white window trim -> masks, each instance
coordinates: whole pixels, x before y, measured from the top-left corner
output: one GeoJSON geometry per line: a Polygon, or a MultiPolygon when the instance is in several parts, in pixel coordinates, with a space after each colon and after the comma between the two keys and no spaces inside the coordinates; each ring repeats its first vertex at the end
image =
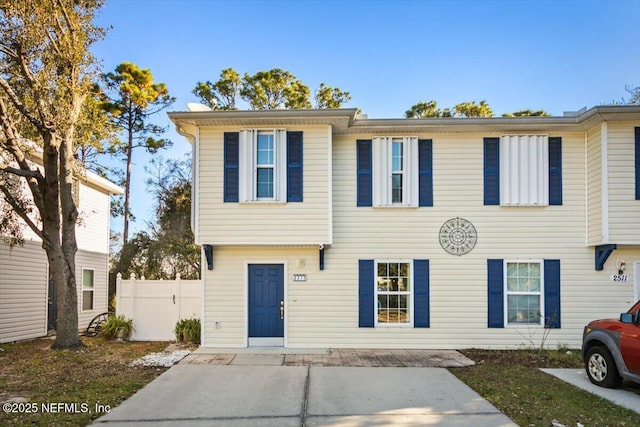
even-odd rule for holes
{"type": "Polygon", "coordinates": [[[286,144],[287,134],[285,129],[268,129],[258,128],[254,129],[240,129],[239,136],[239,203],[286,203],[287,188],[286,185],[286,170],[287,166],[286,157],[286,144]],[[272,132],[274,136],[274,198],[257,198],[257,140],[259,132],[272,132]]]}
{"type": "Polygon", "coordinates": [[[500,178],[500,206],[549,206],[549,152],[548,135],[501,135],[499,148],[500,152],[499,160],[500,178]]]}
{"type": "Polygon", "coordinates": [[[80,304],[81,312],[90,312],[95,310],[96,283],[96,278],[95,274],[96,272],[95,268],[88,268],[82,267],[82,274],[81,278],[82,282],[81,289],[81,295],[80,304]],[[92,308],[88,310],[84,310],[84,294],[85,290],[84,279],[84,271],[93,271],[93,288],[87,288],[86,291],[92,291],[92,308]]]}
{"type": "Polygon", "coordinates": [[[504,326],[510,328],[535,327],[544,327],[545,322],[544,279],[544,259],[505,259],[503,262],[503,288],[504,326]],[[535,295],[538,293],[532,292],[526,292],[508,291],[507,265],[510,263],[536,263],[540,265],[540,289],[539,293],[540,299],[540,317],[539,324],[521,323],[509,323],[508,318],[508,295],[535,295]]]}
{"type": "Polygon", "coordinates": [[[373,137],[372,142],[373,195],[373,207],[398,207],[402,208],[411,207],[418,207],[419,195],[418,137],[373,137]],[[403,143],[403,203],[392,203],[393,147],[394,141],[403,143]]]}
{"type": "Polygon", "coordinates": [[[373,282],[374,290],[374,327],[387,328],[413,328],[414,322],[414,312],[415,288],[413,280],[413,260],[403,259],[381,259],[374,261],[374,284],[373,282]],[[400,295],[406,294],[409,295],[409,306],[410,314],[408,323],[388,323],[378,322],[378,295],[379,295],[377,283],[378,273],[378,263],[405,263],[409,265],[408,277],[410,286],[410,290],[405,292],[394,292],[400,295]]]}

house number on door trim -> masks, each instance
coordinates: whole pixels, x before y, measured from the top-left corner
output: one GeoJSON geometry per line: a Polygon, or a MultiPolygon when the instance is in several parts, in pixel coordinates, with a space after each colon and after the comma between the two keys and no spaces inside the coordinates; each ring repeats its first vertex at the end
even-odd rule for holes
{"type": "Polygon", "coordinates": [[[457,217],[448,220],[443,224],[439,232],[439,239],[441,247],[447,252],[453,255],[461,256],[468,253],[474,248],[477,241],[477,233],[475,228],[471,222],[463,218],[457,217]]]}

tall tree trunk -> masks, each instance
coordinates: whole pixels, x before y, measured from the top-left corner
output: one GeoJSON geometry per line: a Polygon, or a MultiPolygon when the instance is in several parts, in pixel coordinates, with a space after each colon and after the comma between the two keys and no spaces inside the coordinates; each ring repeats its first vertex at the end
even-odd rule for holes
{"type": "Polygon", "coordinates": [[[56,338],[52,346],[54,348],[69,348],[82,346],[78,332],[78,304],[75,271],[75,255],[76,251],[75,232],[75,225],[77,214],[71,195],[72,172],[70,166],[72,165],[68,149],[61,140],[55,141],[60,137],[54,134],[47,136],[48,140],[43,155],[43,162],[46,174],[42,189],[44,205],[48,208],[42,216],[43,226],[43,240],[42,247],[46,252],[49,263],[50,275],[53,281],[56,294],[57,313],[56,338]],[[61,179],[63,184],[58,186],[61,179]]]}
{"type": "Polygon", "coordinates": [[[128,129],[128,143],[126,151],[126,165],[125,188],[124,213],[123,242],[123,247],[128,242],[130,211],[130,190],[131,182],[130,184],[132,162],[133,140],[133,124],[130,118],[128,129]]]}

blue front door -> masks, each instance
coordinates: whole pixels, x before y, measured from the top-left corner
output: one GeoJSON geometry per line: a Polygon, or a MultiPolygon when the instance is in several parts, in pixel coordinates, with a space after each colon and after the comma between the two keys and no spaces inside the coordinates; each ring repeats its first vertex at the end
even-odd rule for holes
{"type": "Polygon", "coordinates": [[[248,271],[249,277],[249,338],[273,338],[282,339],[284,335],[284,266],[280,264],[251,264],[248,271]]]}

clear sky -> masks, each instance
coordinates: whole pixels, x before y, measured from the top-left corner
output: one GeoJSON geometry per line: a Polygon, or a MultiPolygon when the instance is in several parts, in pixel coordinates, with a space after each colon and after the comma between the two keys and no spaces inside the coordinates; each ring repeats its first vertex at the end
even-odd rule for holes
{"type": "MultiPolygon", "coordinates": [[[[359,108],[371,118],[398,118],[417,101],[436,100],[439,107],[451,107],[460,102],[486,100],[496,115],[522,109],[543,109],[553,115],[610,102],[627,96],[624,85],[640,86],[640,0],[497,0],[487,1],[453,0],[449,1],[409,0],[255,0],[251,1],[195,0],[107,0],[98,18],[99,25],[112,27],[105,40],[95,46],[94,53],[103,60],[104,71],[111,71],[121,62],[128,61],[151,70],[156,81],[166,83],[171,94],[178,98],[171,111],[186,111],[186,103],[198,101],[191,92],[198,81],[216,81],[222,68],[231,67],[242,74],[278,67],[289,71],[314,91],[321,82],[350,92],[352,99],[345,107],[359,108]]],[[[139,218],[133,229],[144,229],[144,219],[151,215],[152,199],[145,194],[143,167],[149,157],[139,152],[135,156],[133,213],[139,218]]],[[[178,157],[191,150],[189,144],[172,129],[167,135],[175,145],[163,156],[178,157]]],[[[170,124],[165,113],[157,118],[158,124],[170,124]]],[[[114,223],[114,231],[121,231],[121,225],[114,223]]]]}

